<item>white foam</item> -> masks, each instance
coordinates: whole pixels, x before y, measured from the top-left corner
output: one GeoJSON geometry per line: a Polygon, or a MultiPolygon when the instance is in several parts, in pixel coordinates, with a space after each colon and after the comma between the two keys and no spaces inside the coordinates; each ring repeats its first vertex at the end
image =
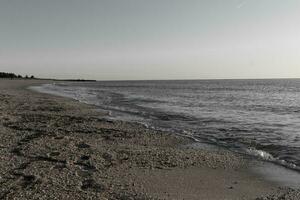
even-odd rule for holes
{"type": "Polygon", "coordinates": [[[258,157],[259,157],[265,160],[274,161],[275,159],[270,153],[260,150],[258,150],[254,148],[249,148],[245,150],[247,151],[246,152],[251,155],[258,157]]]}
{"type": "Polygon", "coordinates": [[[270,161],[279,165],[295,170],[300,170],[300,168],[296,165],[293,163],[288,162],[285,160],[280,159],[276,158],[269,153],[265,151],[254,149],[256,148],[248,148],[246,151],[248,154],[253,156],[258,157],[264,160],[269,161],[270,161]]]}

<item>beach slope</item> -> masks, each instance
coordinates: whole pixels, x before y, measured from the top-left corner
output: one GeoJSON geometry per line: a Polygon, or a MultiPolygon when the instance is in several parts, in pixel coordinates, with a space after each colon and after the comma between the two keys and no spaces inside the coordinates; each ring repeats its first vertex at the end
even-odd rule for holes
{"type": "Polygon", "coordinates": [[[276,184],[269,182],[250,172],[247,167],[247,159],[227,151],[215,151],[203,150],[187,147],[194,141],[168,133],[150,130],[138,124],[107,120],[102,113],[96,112],[93,106],[86,105],[76,101],[60,97],[37,93],[26,89],[32,85],[47,83],[49,81],[29,80],[0,80],[0,184],[0,199],[191,199],[254,199],[264,196],[271,195],[268,199],[299,199],[296,191],[288,190],[279,190],[276,184]]]}

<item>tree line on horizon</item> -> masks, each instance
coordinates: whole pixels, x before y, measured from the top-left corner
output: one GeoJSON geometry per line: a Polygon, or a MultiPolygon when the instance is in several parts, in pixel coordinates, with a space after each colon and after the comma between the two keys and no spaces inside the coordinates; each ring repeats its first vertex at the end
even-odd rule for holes
{"type": "Polygon", "coordinates": [[[33,75],[29,76],[27,75],[23,77],[24,76],[18,75],[17,75],[13,73],[0,72],[0,78],[4,78],[15,79],[24,79],[22,78],[27,79],[35,79],[35,77],[33,75]]]}

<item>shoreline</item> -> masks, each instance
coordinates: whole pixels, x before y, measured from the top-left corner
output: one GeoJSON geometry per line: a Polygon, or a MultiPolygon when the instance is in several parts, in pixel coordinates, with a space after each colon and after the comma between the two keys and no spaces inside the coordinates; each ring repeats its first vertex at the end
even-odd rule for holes
{"type": "Polygon", "coordinates": [[[0,176],[2,185],[0,196],[5,199],[48,198],[79,199],[123,199],[249,199],[254,199],[271,194],[275,199],[287,196],[282,199],[298,199],[299,192],[289,189],[279,189],[275,181],[266,180],[256,174],[252,174],[247,167],[249,161],[241,156],[225,151],[219,152],[190,148],[182,149],[177,146],[192,142],[176,135],[152,130],[148,130],[141,126],[129,122],[113,121],[99,119],[100,112],[94,111],[91,106],[70,99],[39,93],[24,89],[33,84],[42,84],[50,81],[36,81],[0,80],[0,107],[2,111],[0,129],[2,133],[0,150],[2,159],[0,176]]]}
{"type": "MultiPolygon", "coordinates": [[[[224,149],[245,155],[260,160],[273,163],[276,165],[282,166],[285,168],[293,170],[300,172],[300,168],[292,162],[280,159],[272,156],[273,153],[271,149],[270,153],[267,149],[262,150],[251,147],[247,148],[248,147],[240,148],[231,148],[230,146],[226,146],[222,145],[212,142],[206,138],[198,138],[186,133],[188,132],[184,129],[180,129],[176,131],[172,130],[172,127],[167,128],[155,127],[148,123],[142,120],[135,119],[136,115],[130,116],[132,115],[125,112],[124,113],[117,108],[117,109],[112,108],[108,109],[103,104],[98,102],[94,96],[94,100],[84,98],[85,95],[77,94],[76,90],[72,89],[69,90],[74,92],[72,92],[61,90],[55,86],[54,85],[54,89],[51,84],[47,84],[35,87],[30,87],[30,89],[41,93],[54,95],[67,98],[78,101],[78,102],[90,105],[95,107],[99,112],[103,112],[107,113],[106,119],[117,120],[125,121],[131,123],[136,123],[144,125],[147,128],[164,132],[167,132],[188,138],[190,138],[197,142],[214,145],[220,147],[221,145],[224,149]]],[[[53,85],[60,84],[55,81],[53,85]]],[[[86,88],[82,85],[78,87],[86,88]]],[[[62,82],[62,86],[66,85],[62,82]]],[[[172,123],[172,120],[169,122],[172,123]]],[[[85,94],[85,92],[82,93],[85,94]]]]}
{"type": "MultiPolygon", "coordinates": [[[[143,123],[144,122],[133,121],[121,119],[116,118],[117,116],[112,117],[110,113],[115,111],[105,110],[97,105],[83,101],[67,95],[59,92],[55,92],[43,89],[42,85],[38,85],[32,87],[26,88],[32,91],[49,95],[52,95],[65,98],[72,100],[78,101],[78,102],[86,105],[93,106],[95,110],[105,113],[104,118],[115,121],[122,121],[135,124],[141,125],[148,129],[156,131],[166,132],[172,134],[176,134],[177,136],[185,138],[192,141],[191,145],[195,144],[198,146],[197,144],[201,144],[205,146],[212,146],[207,148],[211,149],[211,147],[228,151],[247,157],[247,159],[251,160],[253,159],[259,162],[266,162],[271,164],[271,168],[276,168],[276,171],[282,171],[286,170],[289,172],[296,172],[298,178],[299,176],[299,184],[294,183],[290,184],[286,179],[283,181],[278,178],[277,177],[276,182],[279,182],[290,187],[295,187],[295,185],[300,185],[300,172],[299,168],[296,168],[289,163],[285,162],[284,160],[280,160],[273,158],[272,155],[267,155],[270,153],[259,150],[254,149],[256,152],[249,153],[250,149],[247,151],[239,151],[231,150],[225,147],[214,144],[210,144],[200,140],[192,136],[178,133],[167,130],[164,130],[156,127],[152,127],[151,125],[143,123]],[[267,154],[265,156],[259,154],[267,154]],[[270,160],[268,157],[272,157],[270,160]]],[[[57,80],[53,80],[53,83],[57,83],[57,80]]],[[[62,82],[61,79],[58,83],[62,82]]],[[[266,174],[272,174],[271,172],[266,174]]]]}

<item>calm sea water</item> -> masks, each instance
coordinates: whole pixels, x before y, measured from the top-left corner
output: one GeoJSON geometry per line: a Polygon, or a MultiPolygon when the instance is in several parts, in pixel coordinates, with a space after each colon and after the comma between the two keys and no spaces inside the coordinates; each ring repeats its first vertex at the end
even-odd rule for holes
{"type": "Polygon", "coordinates": [[[300,80],[192,80],[188,81],[133,81],[82,83],[64,83],[50,84],[35,88],[40,91],[73,98],[83,102],[96,105],[101,109],[110,111],[111,118],[139,122],[153,128],[171,131],[191,137],[198,141],[221,146],[237,151],[263,158],[296,169],[300,169],[300,80]]]}

